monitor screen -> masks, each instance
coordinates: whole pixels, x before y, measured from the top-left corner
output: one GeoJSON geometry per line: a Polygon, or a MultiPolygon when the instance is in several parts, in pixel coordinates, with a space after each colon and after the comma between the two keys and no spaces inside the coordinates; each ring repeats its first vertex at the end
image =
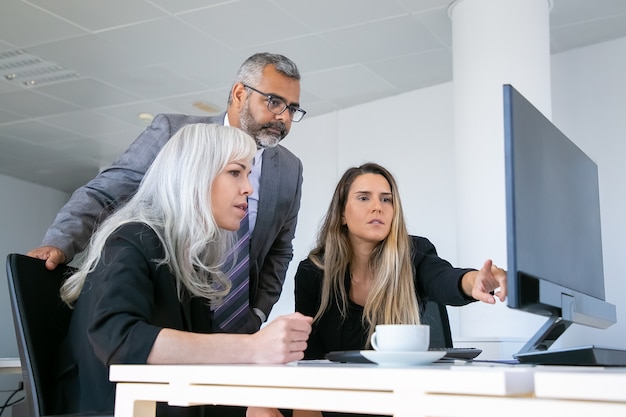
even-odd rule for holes
{"type": "Polygon", "coordinates": [[[599,328],[605,328],[617,322],[615,306],[605,301],[600,212],[598,172],[597,165],[536,108],[510,85],[504,85],[505,180],[506,194],[508,290],[507,305],[512,308],[550,317],[551,322],[527,349],[546,349],[572,322],[599,328]],[[565,324],[560,330],[556,323],[565,324]],[[551,340],[544,344],[545,337],[551,340]]]}

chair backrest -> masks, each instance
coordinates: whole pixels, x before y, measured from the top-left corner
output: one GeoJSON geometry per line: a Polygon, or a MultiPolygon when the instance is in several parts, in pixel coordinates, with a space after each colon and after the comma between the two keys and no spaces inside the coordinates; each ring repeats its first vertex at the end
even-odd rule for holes
{"type": "Polygon", "coordinates": [[[429,300],[426,304],[421,316],[421,323],[430,325],[430,348],[449,348],[453,347],[452,335],[451,334],[449,319],[446,306],[429,300]]]}
{"type": "Polygon", "coordinates": [[[56,389],[56,367],[59,345],[66,335],[72,311],[60,300],[59,290],[64,280],[71,271],[71,268],[61,265],[51,272],[45,268],[44,261],[19,254],[9,254],[7,258],[7,277],[16,334],[23,375],[25,395],[32,417],[40,417],[57,414],[54,408],[56,389]]]}

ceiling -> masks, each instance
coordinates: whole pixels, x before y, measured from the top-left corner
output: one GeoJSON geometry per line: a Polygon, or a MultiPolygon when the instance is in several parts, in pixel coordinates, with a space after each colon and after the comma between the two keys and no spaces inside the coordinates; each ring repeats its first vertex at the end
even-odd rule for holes
{"type": "MultiPolygon", "coordinates": [[[[240,64],[251,54],[262,51],[283,53],[295,61],[303,74],[301,104],[309,117],[452,80],[451,25],[446,9],[451,0],[61,0],[0,0],[0,173],[69,192],[93,177],[99,169],[111,163],[149,123],[140,119],[140,113],[164,113],[212,114],[223,111],[233,78],[240,64]]],[[[554,0],[550,17],[552,54],[626,36],[626,0],[554,0]]]]}

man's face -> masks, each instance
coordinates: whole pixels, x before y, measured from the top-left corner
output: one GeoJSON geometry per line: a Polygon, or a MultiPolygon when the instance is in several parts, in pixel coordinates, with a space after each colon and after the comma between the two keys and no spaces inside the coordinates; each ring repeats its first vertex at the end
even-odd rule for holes
{"type": "Polygon", "coordinates": [[[268,99],[266,94],[282,100],[288,105],[299,107],[300,82],[285,76],[277,72],[272,65],[267,65],[263,72],[263,76],[257,85],[250,85],[266,95],[261,94],[250,89],[245,89],[245,99],[241,102],[239,112],[239,121],[240,127],[254,138],[259,148],[268,148],[275,147],[289,132],[292,122],[288,109],[279,115],[273,113],[268,110],[268,99]]]}

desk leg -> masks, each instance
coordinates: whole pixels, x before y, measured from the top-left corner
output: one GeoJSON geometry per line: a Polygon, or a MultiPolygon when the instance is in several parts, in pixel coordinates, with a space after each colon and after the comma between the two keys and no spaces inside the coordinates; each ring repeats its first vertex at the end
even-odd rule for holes
{"type": "Polygon", "coordinates": [[[142,397],[142,388],[145,386],[129,383],[118,383],[116,389],[115,408],[114,417],[156,417],[156,401],[147,399],[139,399],[147,397],[142,397]]]}

